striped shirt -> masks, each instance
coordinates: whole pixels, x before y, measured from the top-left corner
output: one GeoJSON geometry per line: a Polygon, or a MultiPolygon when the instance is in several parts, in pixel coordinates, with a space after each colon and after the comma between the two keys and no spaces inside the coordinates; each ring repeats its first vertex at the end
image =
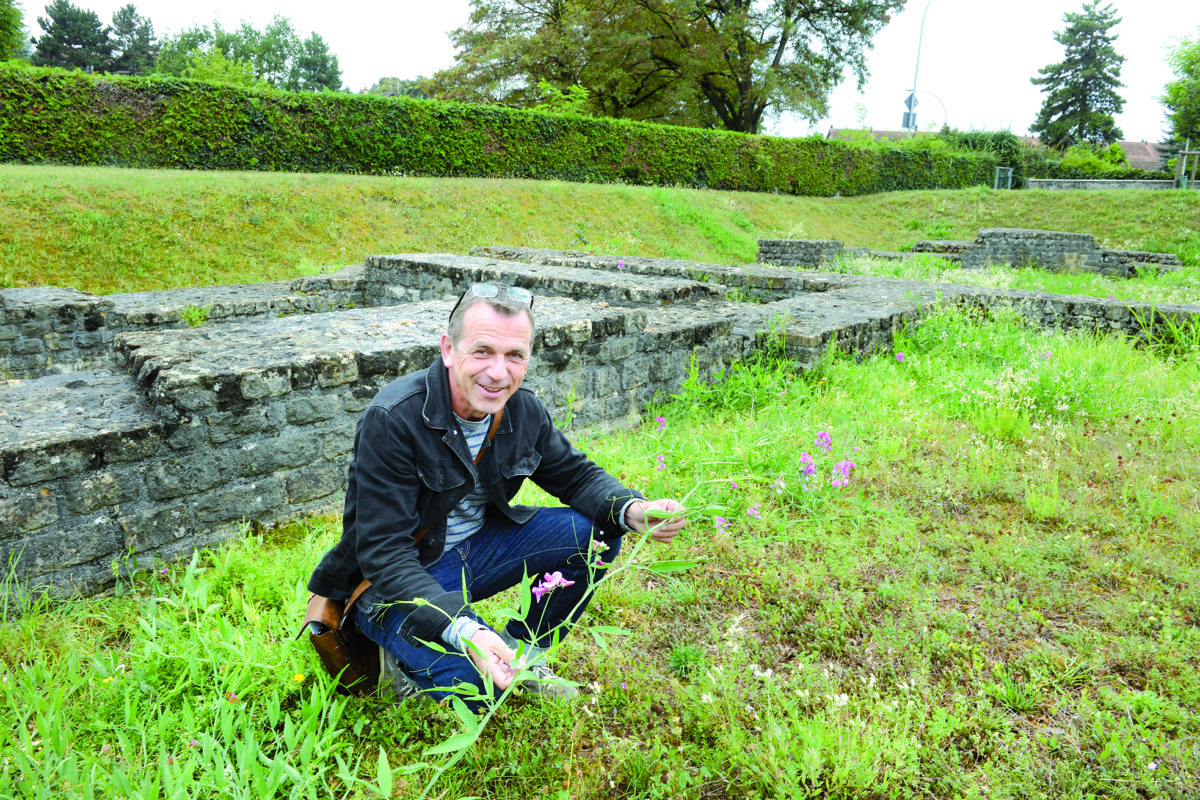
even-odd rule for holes
{"type": "MultiPolygon", "coordinates": [[[[483,525],[486,505],[489,501],[489,497],[481,482],[477,481],[475,489],[460,501],[448,516],[445,552],[450,550],[478,531],[483,525]]],[[[455,415],[473,459],[486,439],[491,421],[490,415],[479,421],[467,421],[455,415]]]]}

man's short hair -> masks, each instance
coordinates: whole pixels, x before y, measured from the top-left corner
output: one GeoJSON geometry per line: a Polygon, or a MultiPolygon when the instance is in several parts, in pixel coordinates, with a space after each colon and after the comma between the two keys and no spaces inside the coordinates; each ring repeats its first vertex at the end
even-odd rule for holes
{"type": "Polygon", "coordinates": [[[468,288],[459,301],[449,319],[447,332],[453,345],[461,343],[464,332],[464,319],[466,311],[474,305],[485,303],[502,315],[512,317],[524,312],[529,320],[531,332],[531,342],[536,323],[530,305],[514,300],[503,291],[492,296],[482,296],[474,293],[473,286],[468,288]]]}

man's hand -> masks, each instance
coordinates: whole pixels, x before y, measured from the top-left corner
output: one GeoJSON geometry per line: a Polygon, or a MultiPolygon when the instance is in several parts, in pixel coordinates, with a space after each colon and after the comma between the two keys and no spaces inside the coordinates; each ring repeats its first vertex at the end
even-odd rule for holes
{"type": "Polygon", "coordinates": [[[651,538],[657,542],[669,543],[684,526],[687,520],[682,514],[686,509],[677,501],[670,499],[660,499],[652,501],[639,500],[630,504],[626,512],[626,525],[641,534],[651,529],[651,538]]]}
{"type": "Polygon", "coordinates": [[[516,674],[511,665],[516,656],[512,649],[490,628],[481,628],[471,638],[466,651],[478,670],[485,676],[490,675],[495,686],[502,691],[510,686],[516,674]]]}

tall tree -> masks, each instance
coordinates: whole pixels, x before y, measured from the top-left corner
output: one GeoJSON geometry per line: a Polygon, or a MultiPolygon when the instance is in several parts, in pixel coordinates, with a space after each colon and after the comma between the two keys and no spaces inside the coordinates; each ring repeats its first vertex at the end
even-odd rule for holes
{"type": "Polygon", "coordinates": [[[165,35],[160,42],[154,69],[157,74],[180,76],[184,75],[194,54],[207,52],[212,48],[213,36],[212,30],[205,26],[196,26],[183,30],[174,35],[165,35]]]}
{"type": "Polygon", "coordinates": [[[1165,86],[1166,94],[1161,98],[1168,111],[1172,139],[1182,146],[1190,139],[1194,147],[1200,143],[1200,36],[1194,40],[1185,40],[1173,49],[1167,59],[1176,78],[1165,86]]]}
{"type": "Polygon", "coordinates": [[[0,0],[0,61],[23,57],[27,54],[25,29],[21,7],[15,0],[0,0]]]}
{"type": "Polygon", "coordinates": [[[532,106],[542,101],[538,87],[543,80],[563,92],[577,85],[587,90],[591,113],[757,133],[767,112],[791,111],[814,121],[826,113],[829,94],[848,66],[861,85],[866,77],[865,54],[873,37],[905,0],[471,0],[474,8],[469,25],[450,34],[459,50],[455,67],[435,75],[431,83],[434,96],[532,106]]]}
{"type": "Polygon", "coordinates": [[[128,4],[117,10],[112,17],[112,41],[114,57],[111,71],[125,74],[140,75],[152,71],[158,50],[152,23],[149,19],[139,15],[134,5],[128,4]]]}
{"type": "Polygon", "coordinates": [[[341,73],[337,57],[329,52],[327,45],[321,36],[314,32],[301,44],[299,52],[294,59],[287,88],[293,91],[336,91],[341,89],[341,73]]]}
{"type": "Polygon", "coordinates": [[[1046,95],[1037,119],[1030,128],[1048,146],[1062,148],[1078,143],[1109,144],[1123,137],[1113,118],[1123,109],[1124,100],[1116,91],[1123,86],[1119,79],[1124,57],[1118,54],[1113,45],[1118,37],[1110,30],[1121,22],[1111,5],[1099,6],[1100,0],[1085,3],[1081,13],[1065,13],[1066,29],[1055,34],[1055,40],[1065,47],[1064,61],[1039,69],[1040,76],[1031,79],[1046,95]]]}
{"type": "Polygon", "coordinates": [[[164,39],[158,60],[157,71],[164,74],[185,75],[189,69],[195,74],[232,74],[228,70],[234,66],[241,71],[241,65],[249,64],[254,77],[276,88],[298,91],[336,90],[341,88],[341,75],[336,56],[332,55],[322,37],[314,33],[302,42],[289,19],[277,14],[262,32],[244,21],[237,30],[226,30],[216,23],[187,30],[176,36],[164,39]],[[223,60],[211,60],[207,57],[214,52],[219,52],[223,60]],[[200,62],[193,63],[198,55],[202,57],[200,62]]]}
{"type": "Polygon", "coordinates": [[[109,27],[104,26],[96,13],[76,7],[67,0],[54,0],[45,9],[48,17],[38,17],[37,21],[45,33],[34,42],[35,48],[31,61],[35,65],[81,69],[89,72],[106,70],[110,66],[112,46],[109,27]]]}

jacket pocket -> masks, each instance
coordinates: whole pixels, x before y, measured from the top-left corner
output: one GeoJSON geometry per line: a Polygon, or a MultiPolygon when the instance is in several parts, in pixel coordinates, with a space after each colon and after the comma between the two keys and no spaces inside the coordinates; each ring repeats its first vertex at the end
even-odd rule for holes
{"type": "Polygon", "coordinates": [[[517,478],[524,479],[532,476],[539,466],[541,459],[541,454],[533,450],[528,454],[501,465],[501,472],[504,478],[508,479],[517,478]]]}
{"type": "Polygon", "coordinates": [[[418,463],[417,470],[420,481],[430,492],[439,493],[451,491],[463,485],[466,481],[466,475],[459,469],[455,469],[449,464],[444,463],[424,464],[418,463]]]}

